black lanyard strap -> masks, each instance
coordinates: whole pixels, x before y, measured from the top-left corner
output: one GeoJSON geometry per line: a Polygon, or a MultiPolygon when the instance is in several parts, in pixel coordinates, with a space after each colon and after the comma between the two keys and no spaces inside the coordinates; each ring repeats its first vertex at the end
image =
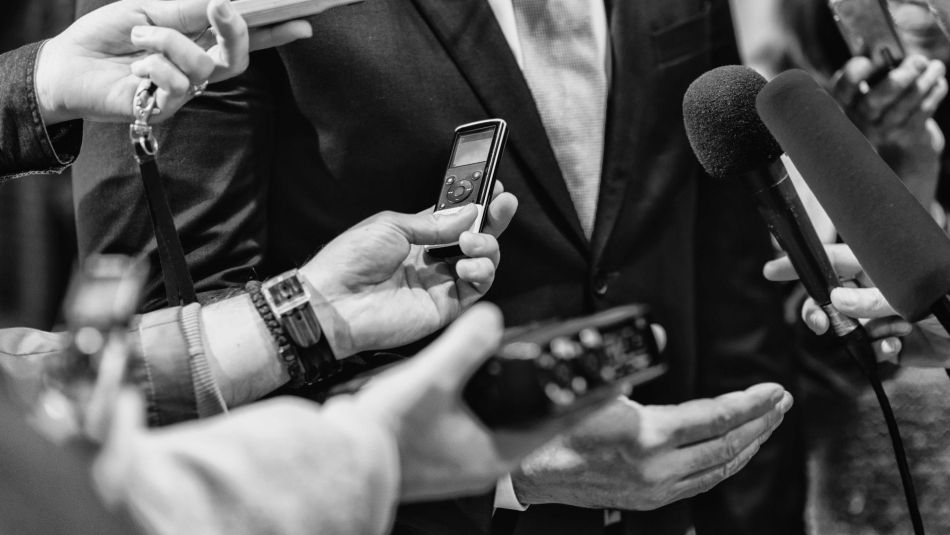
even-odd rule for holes
{"type": "Polygon", "coordinates": [[[176,228],[157,163],[158,144],[152,135],[152,127],[148,125],[148,120],[155,111],[155,93],[157,86],[147,80],[142,85],[136,95],[133,107],[136,119],[130,126],[130,136],[134,149],[134,153],[139,166],[152,226],[155,236],[168,304],[170,306],[186,305],[197,301],[196,295],[181,242],[176,228]]]}

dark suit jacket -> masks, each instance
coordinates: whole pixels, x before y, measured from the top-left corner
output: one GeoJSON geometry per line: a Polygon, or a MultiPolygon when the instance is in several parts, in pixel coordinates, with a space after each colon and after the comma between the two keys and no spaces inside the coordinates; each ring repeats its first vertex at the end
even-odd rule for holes
{"type": "MultiPolygon", "coordinates": [[[[572,316],[630,302],[647,302],[669,333],[670,374],[635,395],[651,403],[673,403],[744,387],[763,380],[791,383],[791,367],[777,290],[761,278],[761,265],[772,255],[766,229],[743,192],[702,175],[685,139],[680,110],[682,95],[691,80],[714,65],[738,62],[726,0],[614,0],[609,8],[614,61],[601,196],[593,239],[585,239],[529,90],[485,0],[372,0],[315,17],[313,39],[256,55],[248,74],[195,101],[157,133],[163,144],[161,164],[167,176],[172,204],[199,290],[234,285],[300,264],[337,233],[379,210],[417,211],[436,201],[455,125],[496,116],[508,120],[512,134],[498,173],[506,188],[520,198],[520,211],[501,241],[504,259],[488,299],[500,305],[510,326],[553,316],[572,316]]],[[[744,473],[700,499],[629,518],[630,526],[647,521],[651,533],[682,533],[692,519],[703,533],[802,533],[802,449],[792,427],[775,435],[744,473]]],[[[82,254],[154,249],[140,187],[131,165],[124,127],[89,126],[86,130],[86,151],[76,169],[75,189],[82,254]]],[[[405,509],[396,531],[407,533],[476,533],[485,531],[492,510],[489,498],[405,509]]],[[[520,520],[519,533],[596,533],[602,513],[550,505],[533,508],[520,520]]],[[[153,307],[162,299],[157,276],[152,287],[153,307]]]]}

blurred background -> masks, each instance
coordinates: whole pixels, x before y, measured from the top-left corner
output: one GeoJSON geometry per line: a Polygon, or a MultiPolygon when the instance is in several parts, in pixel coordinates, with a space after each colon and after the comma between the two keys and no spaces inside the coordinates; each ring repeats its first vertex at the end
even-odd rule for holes
{"type": "MultiPolygon", "coordinates": [[[[40,176],[25,180],[6,181],[0,188],[0,255],[4,259],[0,264],[0,327],[25,326],[50,330],[57,322],[58,310],[75,258],[76,250],[70,182],[67,174],[63,176],[40,176]]],[[[63,30],[74,18],[75,0],[3,0],[0,4],[0,51],[12,50],[26,43],[47,38],[63,30]]]]}

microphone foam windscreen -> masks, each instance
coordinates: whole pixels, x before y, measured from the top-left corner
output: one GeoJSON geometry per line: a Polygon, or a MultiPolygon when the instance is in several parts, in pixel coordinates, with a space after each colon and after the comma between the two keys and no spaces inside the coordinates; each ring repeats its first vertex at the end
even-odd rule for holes
{"type": "Polygon", "coordinates": [[[770,164],[781,156],[782,150],[756,113],[756,97],[766,84],[766,80],[752,69],[742,66],[723,66],[709,71],[695,80],[686,91],[683,102],[683,114],[687,136],[695,154],[707,173],[718,178],[725,178],[745,173],[770,164]]]}
{"type": "Polygon", "coordinates": [[[929,307],[950,291],[950,240],[929,214],[876,152],[870,143],[846,116],[833,98],[804,71],[794,70],[782,74],[767,84],[758,97],[757,106],[762,119],[796,166],[868,274],[899,314],[912,321],[918,321],[929,314],[929,307]]]}

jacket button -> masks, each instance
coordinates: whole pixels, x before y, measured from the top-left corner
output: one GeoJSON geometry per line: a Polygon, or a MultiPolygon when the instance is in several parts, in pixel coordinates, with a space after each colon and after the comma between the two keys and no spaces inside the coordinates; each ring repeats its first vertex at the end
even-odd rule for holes
{"type": "Polygon", "coordinates": [[[601,297],[607,296],[608,288],[608,281],[607,276],[601,273],[595,276],[593,283],[593,290],[596,296],[601,297]]]}

